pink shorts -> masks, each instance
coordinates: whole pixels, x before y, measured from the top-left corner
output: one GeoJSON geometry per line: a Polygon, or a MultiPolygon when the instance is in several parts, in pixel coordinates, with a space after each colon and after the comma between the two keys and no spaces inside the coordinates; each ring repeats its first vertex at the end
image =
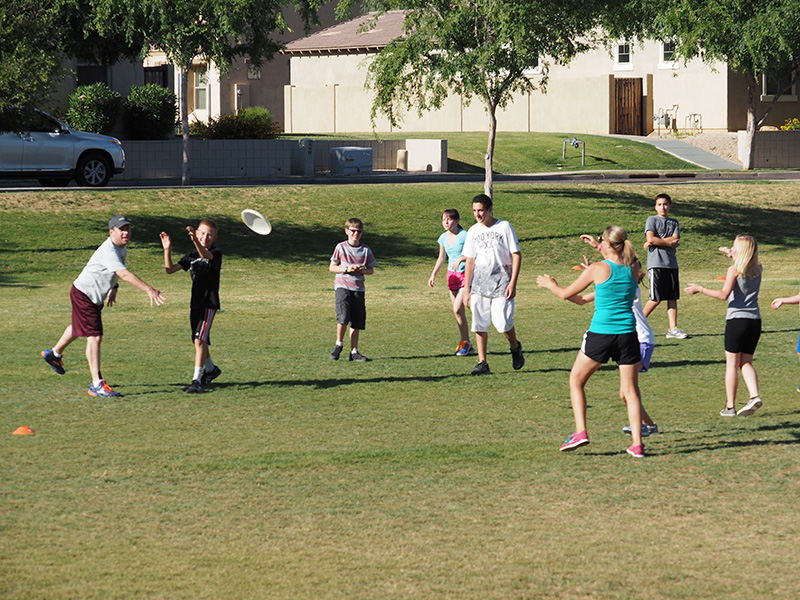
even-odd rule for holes
{"type": "Polygon", "coordinates": [[[464,287],[465,277],[465,273],[448,270],[447,273],[447,285],[449,290],[456,291],[464,287]]]}

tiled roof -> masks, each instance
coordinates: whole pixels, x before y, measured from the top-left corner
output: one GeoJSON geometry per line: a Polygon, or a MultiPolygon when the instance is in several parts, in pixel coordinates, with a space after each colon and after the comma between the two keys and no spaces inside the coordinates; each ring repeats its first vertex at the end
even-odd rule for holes
{"type": "Polygon", "coordinates": [[[356,53],[381,51],[389,42],[403,34],[404,11],[394,10],[381,14],[375,23],[375,13],[369,13],[352,20],[322,30],[309,36],[289,43],[282,53],[291,55],[356,53]]]}

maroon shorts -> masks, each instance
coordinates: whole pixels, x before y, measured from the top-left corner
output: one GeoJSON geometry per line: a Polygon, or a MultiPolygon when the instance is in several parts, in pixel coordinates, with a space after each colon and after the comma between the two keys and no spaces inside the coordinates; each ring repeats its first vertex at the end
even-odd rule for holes
{"type": "Polygon", "coordinates": [[[78,337],[90,337],[103,335],[103,329],[101,315],[103,304],[97,305],[92,302],[85,293],[79,290],[73,285],[70,291],[70,297],[72,305],[72,318],[71,322],[72,330],[72,335],[78,337]]]}

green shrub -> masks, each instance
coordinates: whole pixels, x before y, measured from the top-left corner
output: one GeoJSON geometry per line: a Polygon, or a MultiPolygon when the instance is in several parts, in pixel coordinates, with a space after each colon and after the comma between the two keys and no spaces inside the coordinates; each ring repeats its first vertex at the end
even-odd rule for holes
{"type": "Polygon", "coordinates": [[[177,111],[176,95],[170,90],[155,84],[147,84],[142,86],[133,86],[124,102],[123,121],[127,135],[131,139],[149,140],[166,139],[174,136],[177,111]]]}
{"type": "Polygon", "coordinates": [[[796,117],[791,119],[787,119],[784,124],[779,128],[782,130],[788,130],[792,131],[796,130],[800,130],[800,121],[796,117]]]}
{"type": "Polygon", "coordinates": [[[68,109],[66,113],[66,120],[73,128],[91,133],[108,134],[113,128],[121,114],[123,101],[119,93],[111,89],[105,83],[96,83],[91,85],[79,86],[74,93],[69,96],[68,109]]]}
{"type": "Polygon", "coordinates": [[[267,108],[257,106],[241,110],[238,115],[223,115],[217,119],[210,118],[208,123],[198,122],[190,124],[190,133],[202,139],[269,139],[278,137],[279,133],[278,126],[274,121],[270,112],[267,108]]]}

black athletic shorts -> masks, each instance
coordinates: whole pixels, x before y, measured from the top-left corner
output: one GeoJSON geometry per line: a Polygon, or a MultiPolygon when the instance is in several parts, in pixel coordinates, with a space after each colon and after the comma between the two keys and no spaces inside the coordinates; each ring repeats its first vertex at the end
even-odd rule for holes
{"type": "Polygon", "coordinates": [[[210,330],[216,313],[216,309],[198,308],[191,308],[190,313],[190,323],[193,340],[198,339],[203,341],[210,345],[210,330]]]}
{"type": "Polygon", "coordinates": [[[338,288],[335,290],[337,323],[342,324],[350,324],[351,328],[361,330],[365,329],[366,312],[365,307],[364,291],[359,291],[349,290],[345,288],[338,288]]]}
{"type": "Polygon", "coordinates": [[[726,320],[725,337],[725,351],[733,353],[742,353],[753,355],[756,349],[761,334],[762,326],[762,319],[736,318],[726,320]]]}
{"type": "Polygon", "coordinates": [[[636,331],[623,334],[600,334],[587,331],[584,336],[581,351],[594,361],[605,364],[611,357],[618,365],[635,364],[641,362],[640,345],[636,331]]]}
{"type": "Polygon", "coordinates": [[[680,290],[678,274],[678,269],[656,268],[650,268],[648,272],[650,283],[650,300],[659,302],[669,300],[678,300],[680,295],[680,290]]]}

